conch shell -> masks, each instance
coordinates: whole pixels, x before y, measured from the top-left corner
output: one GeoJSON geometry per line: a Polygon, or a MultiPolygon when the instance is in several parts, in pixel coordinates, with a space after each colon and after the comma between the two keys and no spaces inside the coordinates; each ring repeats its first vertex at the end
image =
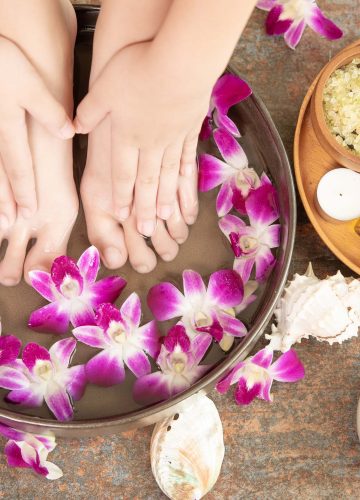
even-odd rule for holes
{"type": "Polygon", "coordinates": [[[161,490],[172,500],[198,500],[208,493],[216,482],[219,475],[224,456],[223,430],[219,414],[214,403],[204,395],[198,394],[189,399],[189,406],[172,417],[166,419],[157,424],[153,432],[150,451],[152,472],[161,490]]]}
{"type": "Polygon", "coordinates": [[[272,334],[265,337],[271,341],[270,345],[274,350],[287,351],[295,343],[313,336],[319,341],[325,341],[330,344],[342,342],[356,336],[360,325],[360,280],[351,278],[344,278],[340,271],[335,275],[322,280],[316,277],[310,263],[307,272],[303,275],[296,274],[293,280],[288,285],[275,311],[276,325],[272,324],[272,334]]]}

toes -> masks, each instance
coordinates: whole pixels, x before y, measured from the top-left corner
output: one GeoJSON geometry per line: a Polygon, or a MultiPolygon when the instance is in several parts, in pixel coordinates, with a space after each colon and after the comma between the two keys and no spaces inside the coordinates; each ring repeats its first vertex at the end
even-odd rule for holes
{"type": "Polygon", "coordinates": [[[134,215],[131,215],[123,224],[125,239],[128,250],[130,263],[135,270],[140,273],[146,273],[152,271],[155,267],[157,262],[155,254],[148,246],[143,236],[137,231],[135,219],[134,215]]]}
{"type": "Polygon", "coordinates": [[[179,249],[178,245],[175,240],[171,237],[166,229],[164,222],[160,219],[158,219],[156,230],[151,239],[153,244],[156,251],[159,255],[164,261],[171,261],[175,258],[177,254],[179,249]]]}
{"type": "Polygon", "coordinates": [[[0,164],[0,231],[5,234],[13,224],[15,220],[16,214],[16,205],[12,193],[10,185],[4,170],[0,164]]]}
{"type": "Polygon", "coordinates": [[[186,176],[179,176],[179,200],[181,212],[186,223],[190,225],[194,224],[196,220],[198,213],[199,205],[198,201],[197,178],[198,178],[196,164],[194,163],[192,171],[186,176]]]}
{"type": "Polygon", "coordinates": [[[179,245],[180,244],[184,243],[188,237],[189,233],[188,227],[181,213],[180,208],[178,203],[176,203],[175,209],[172,215],[166,222],[168,231],[172,239],[176,241],[179,245]]]}
{"type": "Polygon", "coordinates": [[[21,279],[24,265],[24,263],[28,241],[28,235],[23,229],[21,230],[13,230],[11,233],[5,255],[0,264],[0,283],[6,286],[13,286],[19,283],[21,279]]]}

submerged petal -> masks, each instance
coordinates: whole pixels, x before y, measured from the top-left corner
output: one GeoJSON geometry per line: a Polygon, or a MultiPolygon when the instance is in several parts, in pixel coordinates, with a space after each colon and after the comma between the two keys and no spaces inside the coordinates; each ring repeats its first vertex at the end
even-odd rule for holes
{"type": "Polygon", "coordinates": [[[155,318],[160,321],[166,321],[166,320],[182,316],[183,314],[185,302],[185,298],[179,290],[172,284],[168,282],[164,282],[154,286],[148,291],[147,302],[150,309],[155,318]]]}
{"type": "Polygon", "coordinates": [[[232,270],[226,269],[215,272],[211,275],[209,281],[207,295],[212,304],[222,308],[234,307],[242,302],[244,291],[243,283],[238,273],[232,270]]]}
{"type": "Polygon", "coordinates": [[[191,351],[193,355],[194,364],[199,364],[200,362],[204,357],[212,342],[212,337],[209,335],[199,334],[192,340],[191,345],[191,351]]]}
{"type": "Polygon", "coordinates": [[[125,371],[122,357],[118,352],[114,352],[109,349],[102,351],[96,355],[87,363],[85,368],[87,377],[90,382],[103,387],[109,387],[123,382],[125,378],[125,371]]]}
{"type": "Polygon", "coordinates": [[[55,382],[48,385],[47,391],[44,397],[46,403],[51,412],[53,413],[57,420],[62,421],[68,421],[72,419],[73,415],[73,408],[69,396],[66,391],[66,389],[55,382]]]}
{"type": "Polygon", "coordinates": [[[269,225],[276,221],[279,217],[279,210],[278,206],[277,193],[273,185],[265,184],[250,192],[248,198],[246,199],[245,206],[252,226],[257,226],[259,225],[264,226],[269,225]]]}
{"type": "Polygon", "coordinates": [[[240,276],[244,284],[247,283],[250,278],[252,270],[255,264],[255,257],[242,256],[240,257],[235,259],[234,262],[234,269],[240,276]]]}
{"type": "Polygon", "coordinates": [[[120,312],[123,317],[130,322],[133,327],[138,327],[140,323],[141,317],[141,302],[139,296],[134,291],[126,300],[121,307],[120,312]]]}
{"type": "Polygon", "coordinates": [[[83,397],[87,383],[87,378],[85,369],[85,365],[79,365],[72,367],[67,371],[68,381],[66,385],[66,389],[69,394],[74,401],[78,401],[83,397]]]}
{"type": "Polygon", "coordinates": [[[0,366],[0,387],[6,389],[10,390],[21,389],[29,385],[29,380],[23,372],[17,368],[10,366],[0,366]]]}
{"type": "Polygon", "coordinates": [[[202,141],[204,141],[210,138],[212,133],[211,118],[211,116],[207,115],[203,121],[199,135],[199,139],[202,141]]]}
{"type": "Polygon", "coordinates": [[[255,277],[258,282],[263,282],[266,280],[274,266],[276,261],[275,257],[267,246],[261,246],[258,250],[257,254],[255,258],[256,268],[256,272],[255,277]]]}
{"type": "Polygon", "coordinates": [[[13,390],[6,395],[5,399],[6,401],[13,404],[18,404],[25,407],[32,407],[30,408],[40,407],[43,403],[44,397],[42,391],[37,388],[33,384],[26,388],[21,389],[13,390]]]}
{"type": "Polygon", "coordinates": [[[216,210],[219,217],[225,216],[231,210],[233,206],[232,202],[233,196],[233,192],[232,187],[230,182],[225,182],[221,187],[217,196],[216,203],[216,210]]]}
{"type": "Polygon", "coordinates": [[[33,371],[35,366],[38,361],[51,361],[50,353],[46,348],[36,343],[31,342],[27,344],[24,349],[22,355],[22,359],[25,365],[31,373],[33,371]]]}
{"type": "Polygon", "coordinates": [[[116,301],[120,294],[127,284],[126,280],[121,277],[117,276],[111,276],[102,279],[94,283],[89,287],[90,295],[90,303],[93,308],[97,308],[101,304],[107,302],[112,303],[116,301]]]}
{"type": "Polygon", "coordinates": [[[69,327],[70,315],[68,310],[64,303],[54,302],[31,313],[28,324],[29,328],[35,329],[41,332],[49,332],[61,334],[66,333],[69,327]]]}
{"type": "Polygon", "coordinates": [[[92,246],[85,250],[78,260],[77,265],[82,275],[88,283],[93,283],[96,279],[99,270],[100,264],[100,257],[99,252],[95,246],[92,246]]]}
{"type": "Polygon", "coordinates": [[[141,346],[149,355],[155,359],[158,355],[160,350],[160,333],[157,326],[156,321],[152,321],[138,328],[136,334],[138,342],[141,346]]]}
{"type": "Polygon", "coordinates": [[[248,161],[246,155],[244,151],[240,145],[233,136],[229,134],[226,130],[222,129],[218,129],[214,131],[214,139],[219,150],[226,163],[230,165],[236,169],[242,169],[248,167],[248,161]]]}
{"type": "Polygon", "coordinates": [[[217,314],[220,323],[223,329],[224,333],[225,333],[234,337],[242,337],[247,334],[247,330],[244,324],[240,320],[233,316],[222,311],[218,311],[217,314]]]}
{"type": "Polygon", "coordinates": [[[137,378],[141,377],[150,373],[151,371],[151,366],[148,358],[142,350],[134,348],[130,346],[126,346],[124,350],[124,362],[137,378]]]}
{"type": "Polygon", "coordinates": [[[64,367],[68,367],[70,363],[71,359],[76,347],[76,340],[73,338],[67,338],[59,341],[55,343],[50,347],[49,352],[50,356],[57,358],[64,367]]]}
{"type": "Polygon", "coordinates": [[[87,325],[95,325],[95,314],[92,307],[84,301],[79,299],[73,301],[71,305],[70,320],[73,326],[75,327],[87,325]]]}
{"type": "Polygon", "coordinates": [[[168,399],[171,395],[169,382],[168,377],[161,372],[156,372],[144,376],[136,380],[133,387],[133,396],[135,401],[142,404],[150,404],[168,399]]]}
{"type": "Polygon", "coordinates": [[[21,347],[21,341],[16,337],[12,335],[5,335],[0,337],[0,366],[11,363],[18,357],[21,347]]]}
{"type": "Polygon", "coordinates": [[[46,299],[51,302],[55,300],[55,296],[53,290],[54,284],[51,277],[50,273],[42,271],[38,271],[34,270],[29,272],[29,277],[32,287],[41,295],[46,299]]]}
{"type": "Polygon", "coordinates": [[[192,270],[184,270],[182,274],[184,291],[185,298],[191,301],[196,301],[200,299],[205,297],[206,292],[206,288],[204,283],[200,274],[192,270]]]}
{"type": "Polygon", "coordinates": [[[209,154],[200,154],[199,157],[199,172],[198,187],[200,192],[206,192],[218,186],[222,183],[228,178],[231,173],[229,166],[224,162],[213,156],[209,154]]]}
{"type": "Polygon", "coordinates": [[[92,347],[99,348],[104,348],[108,345],[104,337],[103,331],[100,327],[96,326],[88,325],[90,326],[82,326],[75,328],[72,332],[75,338],[81,342],[92,347]]]}

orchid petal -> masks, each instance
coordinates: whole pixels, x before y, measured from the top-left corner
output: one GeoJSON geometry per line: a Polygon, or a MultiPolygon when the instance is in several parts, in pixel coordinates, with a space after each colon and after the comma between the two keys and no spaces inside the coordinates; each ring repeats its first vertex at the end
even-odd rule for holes
{"type": "Polygon", "coordinates": [[[95,246],[92,246],[85,250],[78,260],[77,265],[82,275],[88,283],[93,283],[96,279],[99,270],[100,264],[100,257],[99,252],[95,246]]]}
{"type": "Polygon", "coordinates": [[[199,139],[202,141],[205,141],[210,138],[212,133],[211,118],[210,116],[206,116],[204,120],[203,121],[199,135],[199,139]]]}
{"type": "Polygon", "coordinates": [[[75,261],[67,256],[62,256],[54,259],[51,269],[51,277],[53,282],[60,293],[61,293],[61,286],[65,278],[68,277],[77,282],[79,287],[79,291],[82,292],[84,282],[83,278],[75,261]]]}
{"type": "Polygon", "coordinates": [[[277,0],[258,0],[256,7],[262,10],[264,10],[268,11],[272,9],[275,4],[277,0]]]}
{"type": "Polygon", "coordinates": [[[10,366],[0,366],[0,387],[6,389],[10,390],[14,390],[21,389],[29,386],[29,380],[23,372],[17,369],[10,366]]]}
{"type": "Polygon", "coordinates": [[[341,38],[343,34],[342,30],[334,23],[329,19],[325,17],[321,10],[314,4],[311,14],[307,19],[307,23],[314,31],[330,40],[335,40],[341,38]]]}
{"type": "Polygon", "coordinates": [[[52,463],[53,462],[45,461],[44,460],[43,465],[47,470],[49,472],[47,473],[46,478],[49,480],[56,480],[62,477],[63,476],[63,472],[62,471],[57,465],[52,463]]]}
{"type": "Polygon", "coordinates": [[[254,384],[252,388],[248,388],[246,378],[241,377],[236,388],[235,393],[235,400],[238,405],[246,405],[250,404],[253,400],[261,394],[262,387],[263,386],[259,383],[254,384]]]}
{"type": "Polygon", "coordinates": [[[265,25],[266,29],[266,33],[269,35],[280,35],[285,33],[291,26],[293,21],[290,19],[281,20],[279,19],[283,11],[283,7],[280,5],[275,5],[270,11],[267,17],[265,25]]]}
{"type": "Polygon", "coordinates": [[[306,26],[305,20],[304,22],[303,20],[298,23],[294,22],[286,32],[284,36],[284,39],[286,43],[291,49],[295,49],[298,44],[300,41],[306,26]]]}
{"type": "Polygon", "coordinates": [[[121,307],[120,311],[121,315],[131,322],[131,325],[136,328],[140,325],[141,315],[141,302],[139,296],[134,292],[128,297],[121,307]]]}
{"type": "Polygon", "coordinates": [[[70,315],[70,320],[73,326],[76,327],[87,325],[95,325],[95,314],[92,307],[87,303],[80,300],[75,300],[72,304],[70,315]]]}
{"type": "Polygon", "coordinates": [[[226,163],[215,157],[209,154],[200,154],[199,157],[199,183],[198,187],[200,192],[206,192],[218,186],[226,180],[230,176],[231,172],[230,168],[226,163]]]}
{"type": "Polygon", "coordinates": [[[207,296],[210,301],[220,307],[224,308],[233,307],[241,303],[243,298],[244,292],[243,282],[237,272],[228,269],[217,271],[210,276],[208,285],[207,296]]]}
{"type": "Polygon", "coordinates": [[[122,359],[118,352],[114,352],[109,349],[102,351],[96,355],[87,363],[85,368],[87,377],[90,382],[103,387],[109,387],[123,382],[125,378],[125,371],[122,359]]]}
{"type": "Polygon", "coordinates": [[[242,215],[246,216],[247,214],[245,202],[246,201],[246,197],[242,194],[241,190],[236,187],[233,187],[232,204],[235,209],[242,215]]]}
{"type": "Polygon", "coordinates": [[[251,359],[251,363],[255,364],[262,367],[262,368],[267,369],[269,368],[272,362],[273,357],[273,353],[272,349],[264,348],[254,355],[251,359]]]}
{"type": "Polygon", "coordinates": [[[222,311],[218,311],[217,314],[220,323],[223,329],[224,333],[236,337],[243,337],[247,334],[247,330],[244,324],[240,320],[233,316],[222,311]]]}
{"type": "Polygon", "coordinates": [[[7,463],[9,467],[14,468],[31,468],[31,466],[24,460],[22,456],[21,449],[15,441],[11,440],[5,445],[4,451],[7,458],[7,463]]]}
{"type": "Polygon", "coordinates": [[[212,100],[215,106],[222,115],[226,115],[231,107],[241,101],[249,97],[252,93],[251,89],[247,83],[236,75],[230,73],[226,73],[217,80],[212,92],[212,100]]]}
{"type": "Polygon", "coordinates": [[[279,212],[276,189],[271,185],[265,184],[250,192],[245,204],[251,225],[269,225],[276,221],[279,217],[279,212]]]}
{"type": "Polygon", "coordinates": [[[57,420],[62,421],[68,421],[72,419],[73,415],[73,408],[69,396],[64,388],[55,382],[52,382],[50,386],[44,396],[45,401],[49,409],[53,413],[57,420]]]}
{"type": "Polygon", "coordinates": [[[182,316],[184,308],[185,298],[177,288],[172,283],[164,282],[154,286],[148,291],[147,302],[150,309],[155,318],[160,321],[165,321],[173,318],[182,316]]]}
{"type": "Polygon", "coordinates": [[[117,322],[121,322],[122,318],[120,311],[111,303],[105,303],[101,304],[97,310],[96,318],[96,322],[99,327],[103,329],[104,333],[109,327],[111,322],[113,321],[117,322]]]}
{"type": "Polygon", "coordinates": [[[269,226],[263,234],[261,238],[261,243],[268,246],[270,248],[275,248],[279,247],[280,243],[281,229],[281,225],[277,224],[272,224],[274,225],[269,226]]]}
{"type": "Polygon", "coordinates": [[[193,302],[198,300],[205,296],[206,292],[206,288],[204,283],[200,274],[194,271],[190,270],[185,270],[182,275],[183,279],[183,285],[185,298],[193,302]]]}
{"type": "Polygon", "coordinates": [[[219,393],[226,393],[232,384],[236,383],[239,379],[240,375],[245,364],[244,362],[238,362],[234,367],[221,381],[217,383],[216,388],[219,393]]]}
{"type": "Polygon", "coordinates": [[[158,355],[160,350],[160,333],[157,326],[156,321],[152,321],[138,328],[137,333],[138,343],[149,355],[155,359],[158,355]]]}
{"type": "Polygon", "coordinates": [[[212,337],[209,335],[199,334],[192,340],[191,345],[191,351],[193,355],[194,360],[194,364],[199,364],[200,362],[204,357],[212,342],[212,337]]]}
{"type": "Polygon", "coordinates": [[[106,347],[107,343],[104,338],[103,334],[103,330],[98,326],[94,326],[88,325],[90,326],[83,326],[75,328],[72,332],[76,339],[83,343],[92,347],[101,349],[106,347]]]}
{"type": "Polygon", "coordinates": [[[216,201],[216,210],[219,217],[225,216],[232,208],[232,204],[233,192],[230,182],[225,182],[221,187],[218,193],[216,201]]]}
{"type": "Polygon", "coordinates": [[[214,122],[217,128],[225,131],[233,136],[237,137],[241,136],[240,132],[234,121],[230,119],[227,115],[222,113],[217,110],[215,110],[214,115],[214,122]]]}
{"type": "Polygon", "coordinates": [[[168,399],[171,395],[169,382],[167,376],[160,372],[154,372],[136,380],[133,387],[133,397],[136,402],[147,405],[150,404],[168,399]]]}
{"type": "Polygon", "coordinates": [[[73,338],[67,338],[59,341],[55,343],[50,347],[49,351],[51,358],[54,356],[58,359],[63,366],[67,368],[70,363],[71,359],[76,347],[76,340],[73,338]]]}
{"type": "Polygon", "coordinates": [[[0,434],[4,437],[8,439],[17,441],[21,441],[25,439],[25,433],[22,432],[10,427],[5,424],[0,423],[0,434]]]}
{"type": "Polygon", "coordinates": [[[190,340],[183,325],[179,323],[175,325],[168,331],[167,335],[163,339],[163,344],[165,348],[166,348],[168,352],[173,352],[178,345],[184,353],[190,351],[191,344],[190,340]]]}
{"type": "Polygon", "coordinates": [[[47,469],[41,462],[39,454],[39,451],[25,441],[19,444],[20,449],[22,457],[26,463],[28,463],[31,468],[38,474],[46,477],[48,473],[47,469]]]}
{"type": "Polygon", "coordinates": [[[270,393],[273,381],[273,379],[271,378],[263,383],[261,389],[259,396],[259,398],[269,402],[272,402],[272,398],[270,393]]]}
{"type": "Polygon", "coordinates": [[[255,263],[255,258],[244,256],[241,257],[234,260],[234,269],[240,276],[244,284],[248,282],[249,279],[253,268],[255,263]]]}
{"type": "Polygon", "coordinates": [[[101,304],[106,302],[111,303],[115,302],[126,285],[128,283],[124,279],[118,276],[111,276],[102,279],[90,285],[89,289],[90,295],[90,302],[93,308],[97,308],[101,304]]]}
{"type": "Polygon", "coordinates": [[[31,373],[34,371],[34,368],[38,361],[51,361],[50,353],[46,348],[36,343],[28,343],[23,350],[22,359],[25,365],[31,373]]]}
{"type": "Polygon", "coordinates": [[[8,364],[14,361],[18,357],[21,347],[21,341],[16,337],[12,335],[5,335],[0,337],[0,367],[3,365],[8,364]]]}
{"type": "Polygon", "coordinates": [[[295,351],[292,349],[281,355],[275,363],[271,366],[270,372],[274,379],[281,382],[295,382],[303,378],[305,374],[304,368],[302,364],[295,351]]]}
{"type": "Polygon", "coordinates": [[[256,272],[255,277],[258,282],[264,282],[267,278],[270,272],[274,266],[276,262],[276,260],[270,249],[265,246],[261,246],[258,251],[255,258],[256,268],[256,272]]]}
{"type": "Polygon", "coordinates": [[[226,131],[222,129],[218,129],[213,132],[215,142],[220,152],[226,163],[230,165],[236,169],[242,169],[248,167],[248,160],[244,151],[240,145],[233,136],[226,131]]]}
{"type": "Polygon", "coordinates": [[[41,295],[47,300],[51,302],[55,300],[55,296],[53,290],[54,285],[51,277],[50,273],[42,271],[38,271],[34,270],[29,272],[29,277],[32,287],[41,295]]]}
{"type": "Polygon", "coordinates": [[[70,315],[64,304],[58,302],[54,302],[43,307],[31,313],[28,324],[31,329],[35,329],[41,332],[45,332],[50,331],[54,333],[62,334],[67,332],[69,327],[70,315]]]}
{"type": "Polygon", "coordinates": [[[242,229],[246,227],[246,225],[244,221],[233,215],[229,214],[222,217],[219,221],[219,226],[222,232],[228,237],[230,233],[235,232],[233,233],[238,233],[240,229],[242,229]]]}
{"type": "Polygon", "coordinates": [[[43,394],[40,390],[36,390],[33,385],[26,388],[14,390],[8,393],[5,399],[8,402],[14,404],[18,404],[25,407],[32,407],[30,408],[40,407],[43,403],[44,398],[43,394]]]}
{"type": "Polygon", "coordinates": [[[85,365],[77,365],[70,368],[67,372],[67,376],[69,381],[66,385],[66,389],[69,394],[74,401],[78,401],[83,397],[85,390],[87,382],[87,378],[85,369],[85,365]]]}
{"type": "Polygon", "coordinates": [[[128,345],[124,351],[124,362],[137,378],[141,377],[150,373],[151,371],[151,366],[148,358],[142,350],[134,348],[128,345]]]}

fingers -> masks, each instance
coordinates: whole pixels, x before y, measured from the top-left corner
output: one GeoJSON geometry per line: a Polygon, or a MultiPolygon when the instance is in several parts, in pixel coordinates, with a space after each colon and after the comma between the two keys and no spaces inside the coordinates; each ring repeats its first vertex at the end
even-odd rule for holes
{"type": "Polygon", "coordinates": [[[19,212],[24,218],[29,218],[35,213],[37,206],[35,181],[31,153],[29,145],[25,117],[25,112],[22,110],[20,115],[7,120],[6,127],[1,127],[0,134],[0,150],[2,162],[10,183],[15,202],[17,203],[19,212]]]}
{"type": "Polygon", "coordinates": [[[197,130],[187,136],[184,142],[181,157],[181,164],[180,169],[181,175],[188,177],[192,177],[193,173],[194,165],[196,165],[196,159],[197,149],[199,130],[197,130]]]}
{"type": "Polygon", "coordinates": [[[112,187],[114,211],[115,217],[121,222],[125,220],[129,217],[133,200],[134,187],[137,173],[139,156],[138,149],[131,146],[124,145],[121,141],[121,133],[116,126],[112,126],[111,137],[111,167],[112,187]]]}
{"type": "Polygon", "coordinates": [[[178,181],[180,166],[180,160],[183,148],[181,142],[168,147],[165,151],[162,162],[160,176],[159,187],[157,199],[157,215],[162,219],[167,221],[174,211],[174,207],[178,185],[178,181]]]}
{"type": "Polygon", "coordinates": [[[1,164],[0,165],[0,234],[6,234],[11,225],[14,223],[16,216],[16,206],[11,189],[6,173],[1,164]]]}
{"type": "Polygon", "coordinates": [[[163,150],[141,150],[139,156],[138,170],[135,187],[135,206],[137,221],[137,227],[139,232],[146,236],[152,236],[156,226],[156,203],[158,188],[160,171],[163,155],[163,150]]]}
{"type": "Polygon", "coordinates": [[[96,126],[102,122],[108,112],[104,105],[102,100],[99,95],[99,91],[96,83],[93,87],[80,103],[77,108],[74,124],[76,133],[83,134],[87,134],[97,127],[96,126]]]}

